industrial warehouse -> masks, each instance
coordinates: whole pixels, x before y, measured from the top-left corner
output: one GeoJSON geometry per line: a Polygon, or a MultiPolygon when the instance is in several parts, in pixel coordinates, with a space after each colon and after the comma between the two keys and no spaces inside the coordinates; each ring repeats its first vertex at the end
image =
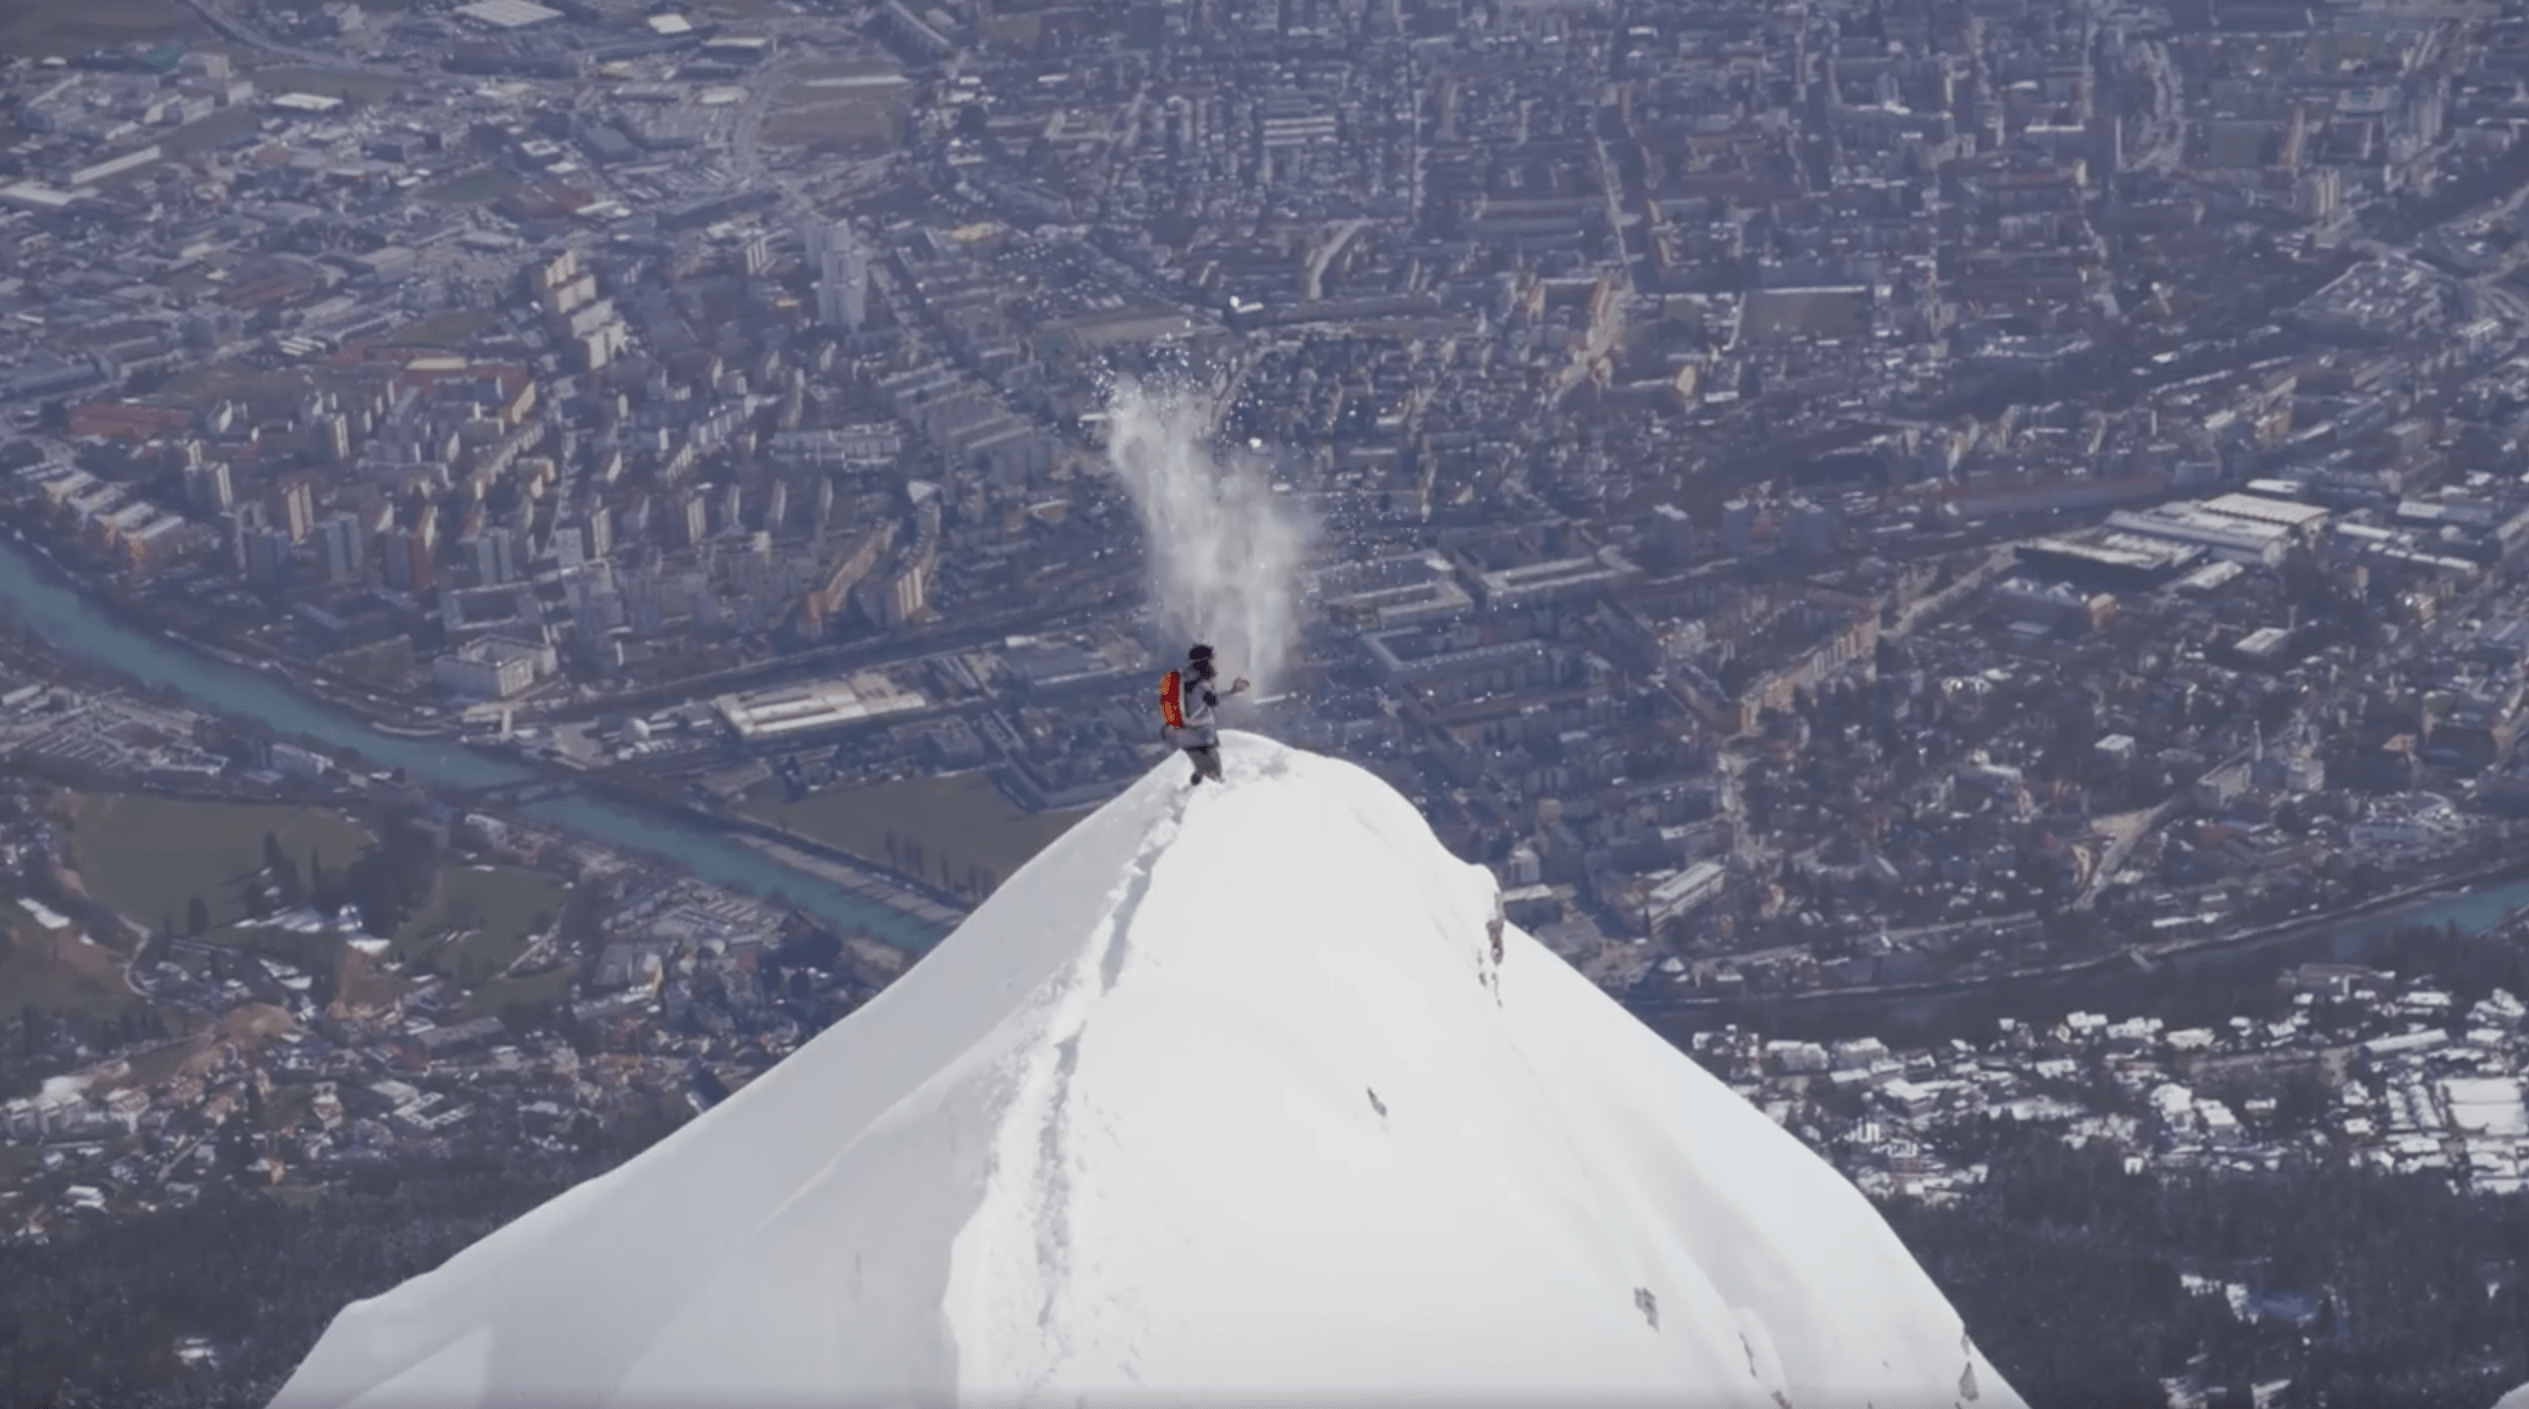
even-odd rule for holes
{"type": "Polygon", "coordinates": [[[921,694],[904,689],[880,674],[867,673],[755,693],[724,695],[714,699],[714,710],[739,741],[749,744],[770,743],[808,738],[824,731],[888,715],[923,709],[927,702],[921,694]]]}

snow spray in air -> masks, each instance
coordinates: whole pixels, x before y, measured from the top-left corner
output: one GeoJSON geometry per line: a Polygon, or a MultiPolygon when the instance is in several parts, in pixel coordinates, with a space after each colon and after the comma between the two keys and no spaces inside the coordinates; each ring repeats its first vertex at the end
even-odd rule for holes
{"type": "Polygon", "coordinates": [[[1225,672],[1246,675],[1267,691],[1298,652],[1300,580],[1309,541],[1308,523],[1291,503],[1275,494],[1262,458],[1211,451],[1206,398],[1199,393],[1166,391],[1118,378],[1109,394],[1108,460],[1136,506],[1150,553],[1155,615],[1162,629],[1177,639],[1209,641],[1220,649],[1225,672]]]}

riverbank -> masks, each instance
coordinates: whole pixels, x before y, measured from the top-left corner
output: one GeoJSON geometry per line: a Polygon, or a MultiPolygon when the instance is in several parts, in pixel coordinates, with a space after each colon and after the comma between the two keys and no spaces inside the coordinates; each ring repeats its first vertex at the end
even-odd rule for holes
{"type": "Polygon", "coordinates": [[[959,898],[877,865],[851,851],[788,828],[731,812],[688,806],[684,814],[695,822],[720,828],[769,853],[817,860],[819,873],[849,877],[837,883],[929,922],[952,928],[966,917],[966,908],[959,898]]]}
{"type": "Polygon", "coordinates": [[[0,510],[0,523],[8,527],[13,544],[22,550],[26,567],[130,632],[137,632],[213,665],[223,665],[231,670],[263,670],[283,676],[290,684],[374,728],[380,720],[372,712],[352,706],[300,681],[291,671],[292,662],[250,640],[231,644],[227,637],[207,641],[176,628],[125,593],[100,586],[61,560],[61,551],[39,523],[31,529],[23,514],[0,510]],[[254,651],[238,650],[238,645],[246,645],[254,651]]]}
{"type": "Polygon", "coordinates": [[[964,919],[964,912],[897,887],[881,876],[861,869],[849,863],[804,851],[792,845],[759,836],[741,835],[740,840],[791,867],[824,877],[833,883],[900,910],[921,921],[950,928],[964,919]]]}
{"type": "MultiPolygon", "coordinates": [[[[168,690],[205,715],[252,722],[275,738],[300,739],[329,754],[354,756],[371,769],[400,769],[420,792],[481,792],[553,775],[487,756],[448,739],[398,738],[265,670],[239,667],[131,624],[97,604],[58,564],[50,564],[22,538],[0,538],[0,594],[30,635],[41,639],[49,654],[77,663],[74,674],[135,684],[139,694],[168,690]]],[[[800,912],[842,934],[862,934],[907,952],[921,953],[943,937],[934,927],[811,873],[792,868],[733,837],[697,828],[658,806],[566,795],[525,804],[516,810],[520,819],[633,856],[656,859],[715,884],[760,896],[779,892],[800,912]]]]}
{"type": "MultiPolygon", "coordinates": [[[[9,531],[53,584],[115,619],[123,627],[181,649],[214,666],[257,672],[314,704],[340,712],[377,733],[400,740],[453,742],[497,766],[522,770],[538,778],[589,791],[616,805],[679,817],[704,828],[727,833],[795,870],[811,860],[810,873],[835,882],[842,889],[944,933],[963,920],[965,910],[959,898],[858,854],[789,828],[735,813],[659,803],[598,773],[572,768],[530,752],[479,744],[466,738],[455,720],[424,721],[420,712],[379,707],[369,691],[250,640],[204,641],[174,631],[125,594],[97,588],[65,564],[44,538],[11,521],[9,531]],[[761,841],[788,843],[767,851],[761,841]]],[[[929,946],[895,937],[872,936],[911,955],[929,946]]],[[[759,672],[782,661],[735,668],[737,673],[759,672]]],[[[867,649],[867,643],[858,643],[838,650],[867,649]]]]}
{"type": "Polygon", "coordinates": [[[853,851],[801,831],[726,808],[685,801],[670,803],[648,796],[610,770],[579,770],[553,760],[502,752],[494,756],[516,759],[561,786],[620,805],[666,812],[697,828],[729,836],[796,869],[825,878],[843,889],[946,932],[962,922],[970,909],[967,900],[853,851]]]}
{"type": "Polygon", "coordinates": [[[292,688],[381,732],[408,739],[436,739],[454,736],[458,726],[409,708],[398,708],[368,688],[307,661],[297,660],[249,638],[202,639],[176,629],[126,593],[101,588],[65,563],[47,535],[28,531],[21,516],[9,516],[4,521],[28,566],[57,588],[72,595],[123,627],[214,665],[275,675],[292,688]]]}

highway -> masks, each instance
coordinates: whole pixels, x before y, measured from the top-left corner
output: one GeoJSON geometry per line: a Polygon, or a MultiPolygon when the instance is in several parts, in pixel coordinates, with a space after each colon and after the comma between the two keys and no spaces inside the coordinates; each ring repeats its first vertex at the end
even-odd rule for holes
{"type": "Polygon", "coordinates": [[[409,71],[346,60],[336,55],[300,49],[275,41],[249,25],[224,13],[208,0],[184,0],[185,4],[214,32],[234,43],[277,56],[306,67],[332,73],[410,81],[419,77],[409,71]]]}

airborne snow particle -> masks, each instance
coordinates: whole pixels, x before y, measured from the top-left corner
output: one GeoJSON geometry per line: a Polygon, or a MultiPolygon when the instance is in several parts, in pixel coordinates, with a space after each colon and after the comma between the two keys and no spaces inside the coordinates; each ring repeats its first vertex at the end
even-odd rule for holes
{"type": "Polygon", "coordinates": [[[1252,456],[1216,457],[1208,448],[1207,406],[1192,393],[1160,391],[1123,379],[1110,392],[1108,462],[1135,505],[1148,544],[1155,615],[1176,639],[1209,641],[1220,649],[1228,667],[1267,688],[1296,655],[1300,630],[1300,580],[1312,533],[1286,497],[1274,494],[1266,467],[1252,456]]]}

